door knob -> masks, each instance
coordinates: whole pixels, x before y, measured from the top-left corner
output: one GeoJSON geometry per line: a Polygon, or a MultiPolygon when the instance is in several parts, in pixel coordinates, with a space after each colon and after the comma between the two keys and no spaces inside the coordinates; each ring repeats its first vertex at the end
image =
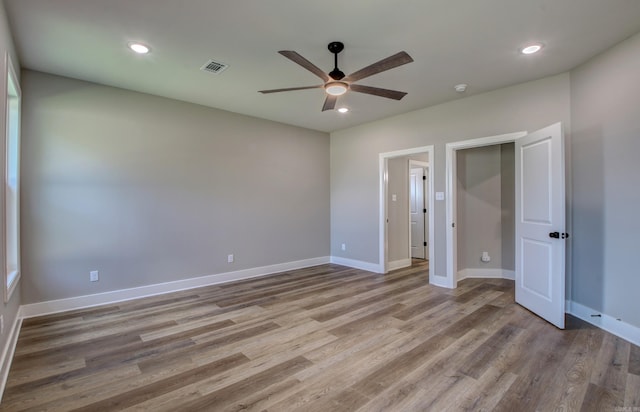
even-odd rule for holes
{"type": "Polygon", "coordinates": [[[559,239],[560,237],[560,233],[558,232],[551,232],[550,234],[549,232],[549,237],[559,239]]]}

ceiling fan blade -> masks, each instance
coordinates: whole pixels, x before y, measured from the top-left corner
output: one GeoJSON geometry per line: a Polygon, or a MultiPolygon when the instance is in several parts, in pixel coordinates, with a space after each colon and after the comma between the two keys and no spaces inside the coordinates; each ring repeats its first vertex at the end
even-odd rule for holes
{"type": "Polygon", "coordinates": [[[262,90],[258,92],[265,94],[290,91],[303,90],[310,89],[321,88],[324,86],[322,85],[317,85],[313,86],[305,86],[301,87],[285,88],[278,89],[262,90]]]}
{"type": "Polygon", "coordinates": [[[355,84],[352,84],[349,86],[351,91],[362,93],[388,98],[396,100],[400,100],[408,93],[398,91],[379,88],[355,84]]]}
{"type": "Polygon", "coordinates": [[[323,106],[322,111],[333,110],[335,107],[338,97],[338,96],[331,95],[327,95],[323,106]]]}
{"type": "Polygon", "coordinates": [[[298,64],[322,79],[325,82],[329,81],[330,79],[329,75],[316,66],[298,53],[294,51],[283,50],[278,52],[285,57],[298,64]]]}
{"type": "Polygon", "coordinates": [[[354,82],[373,75],[408,63],[413,62],[413,60],[410,55],[403,51],[400,52],[370,65],[347,76],[343,81],[354,82]]]}

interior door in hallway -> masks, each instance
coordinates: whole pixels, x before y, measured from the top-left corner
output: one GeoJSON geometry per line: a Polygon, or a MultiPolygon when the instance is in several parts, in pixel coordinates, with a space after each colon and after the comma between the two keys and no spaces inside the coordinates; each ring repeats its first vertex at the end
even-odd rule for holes
{"type": "Polygon", "coordinates": [[[426,235],[428,231],[426,226],[428,221],[426,205],[428,204],[425,200],[425,191],[427,175],[425,168],[410,168],[410,220],[411,242],[411,258],[428,259],[428,251],[426,239],[426,235]]]}

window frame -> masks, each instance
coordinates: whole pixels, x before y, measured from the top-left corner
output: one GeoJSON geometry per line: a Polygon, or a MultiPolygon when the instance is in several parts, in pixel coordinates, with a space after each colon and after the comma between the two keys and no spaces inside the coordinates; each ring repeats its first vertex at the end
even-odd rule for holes
{"type": "Polygon", "coordinates": [[[2,229],[3,256],[2,263],[4,298],[5,304],[10,300],[19,283],[21,276],[20,229],[20,145],[21,101],[22,97],[20,85],[9,54],[5,51],[4,66],[4,85],[5,109],[3,114],[5,130],[4,137],[4,144],[2,144],[2,152],[5,163],[3,173],[4,186],[2,200],[2,229]],[[11,237],[14,237],[15,244],[13,248],[15,256],[15,267],[10,270],[9,265],[13,263],[9,257],[11,237]],[[15,158],[13,162],[9,162],[10,146],[12,142],[12,130],[15,130],[15,158]],[[15,175],[15,189],[10,188],[10,178],[15,175]],[[15,223],[15,235],[10,236],[9,231],[15,223]],[[17,106],[17,113],[11,114],[12,106],[17,106]],[[14,190],[13,196],[8,196],[9,190],[14,190]],[[9,205],[10,198],[14,202],[11,209],[9,205]],[[14,214],[11,218],[9,214],[12,209],[14,214]],[[11,165],[16,170],[10,170],[11,165]],[[15,121],[15,128],[11,127],[15,121]],[[15,222],[11,223],[13,218],[15,222]]]}

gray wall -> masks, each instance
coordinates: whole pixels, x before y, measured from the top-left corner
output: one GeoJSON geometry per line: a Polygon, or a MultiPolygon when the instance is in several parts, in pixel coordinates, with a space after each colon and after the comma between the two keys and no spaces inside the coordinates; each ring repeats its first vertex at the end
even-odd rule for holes
{"type": "Polygon", "coordinates": [[[23,127],[22,202],[23,303],[29,303],[89,294],[325,256],[329,256],[329,135],[186,103],[26,70],[22,79],[24,98],[23,127]],[[89,283],[89,270],[100,270],[100,282],[89,283]],[[235,263],[227,264],[227,255],[234,253],[235,263]]]}
{"type": "MultiPolygon", "coordinates": [[[[430,145],[435,144],[435,157],[431,172],[436,191],[445,192],[445,143],[524,130],[533,131],[559,121],[563,122],[566,133],[570,132],[570,109],[569,74],[563,74],[461,99],[337,132],[331,133],[331,255],[378,264],[379,179],[378,162],[379,153],[430,145]],[[345,242],[351,245],[346,252],[340,252],[340,244],[345,242]]],[[[435,201],[434,219],[435,223],[435,276],[446,275],[445,224],[445,201],[435,201]]]]}
{"type": "Polygon", "coordinates": [[[515,150],[513,142],[500,145],[501,188],[501,216],[502,238],[502,269],[515,271],[515,150]]]}
{"type": "Polygon", "coordinates": [[[514,143],[466,149],[457,151],[457,191],[457,270],[470,269],[500,269],[513,271],[515,267],[515,171],[514,143]],[[487,251],[491,258],[491,262],[481,262],[482,251],[487,251]]]}
{"type": "Polygon", "coordinates": [[[456,220],[457,228],[457,267],[458,271],[465,269],[502,269],[502,194],[501,190],[502,182],[500,145],[466,149],[457,151],[457,216],[456,220]],[[491,262],[481,262],[482,251],[487,251],[491,258],[491,262]]]}
{"type": "MultiPolygon", "coordinates": [[[[4,56],[6,52],[10,54],[17,76],[20,76],[19,70],[20,70],[19,62],[15,53],[13,42],[5,12],[4,3],[0,0],[0,65],[2,76],[6,73],[4,65],[4,56]]],[[[20,283],[9,301],[5,303],[3,298],[0,307],[0,314],[3,318],[5,327],[3,332],[0,336],[0,354],[7,343],[11,327],[16,319],[18,310],[21,303],[20,298],[20,283]]],[[[6,102],[4,96],[6,96],[6,91],[3,86],[0,86],[0,95],[3,96],[0,100],[0,109],[2,113],[6,113],[6,102]]],[[[4,216],[4,188],[0,192],[0,216],[4,216]]],[[[0,244],[0,261],[5,262],[5,248],[3,244],[0,244]]],[[[4,122],[4,117],[0,115],[0,128],[4,137],[6,126],[4,122]]],[[[0,157],[0,170],[5,170],[6,168],[4,155],[0,157]]],[[[0,219],[0,233],[4,233],[4,227],[2,227],[4,219],[0,219]]],[[[4,80],[0,84],[4,85],[4,80]]],[[[3,294],[2,288],[0,294],[3,294]]],[[[0,239],[4,238],[0,235],[0,239]]],[[[1,266],[4,267],[4,262],[1,266]]]]}
{"type": "Polygon", "coordinates": [[[572,299],[581,304],[640,327],[640,308],[638,304],[638,293],[640,286],[638,271],[640,220],[637,213],[640,202],[640,79],[640,33],[571,72],[572,159],[573,191],[573,232],[571,237],[573,244],[573,278],[572,299]]]}

